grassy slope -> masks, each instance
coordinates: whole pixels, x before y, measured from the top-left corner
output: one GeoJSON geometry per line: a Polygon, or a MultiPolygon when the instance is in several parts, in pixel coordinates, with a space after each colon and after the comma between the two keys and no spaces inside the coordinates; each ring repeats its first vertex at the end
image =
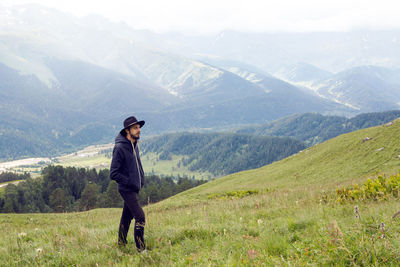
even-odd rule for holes
{"type": "Polygon", "coordinates": [[[23,265],[35,263],[42,265],[78,264],[87,265],[129,265],[133,264],[150,265],[184,265],[191,264],[220,266],[253,265],[281,266],[314,264],[319,265],[396,265],[400,259],[398,252],[400,245],[400,226],[397,219],[391,219],[392,215],[399,210],[398,201],[393,199],[383,202],[360,202],[341,205],[332,200],[325,204],[320,202],[320,193],[324,190],[333,196],[336,186],[362,181],[380,171],[391,173],[397,172],[400,165],[400,120],[389,127],[381,126],[343,135],[283,160],[261,168],[243,172],[224,177],[145,208],[147,218],[146,237],[149,250],[147,254],[137,254],[132,243],[122,250],[115,246],[120,210],[116,209],[96,210],[84,213],[64,214],[0,215],[0,259],[4,265],[23,265]],[[255,189],[260,193],[243,198],[223,199],[208,199],[210,193],[255,189]],[[359,206],[361,219],[354,218],[354,204],[359,206]],[[385,237],[381,239],[383,232],[378,226],[385,222],[385,237]],[[371,141],[361,142],[365,137],[371,137],[371,141]]]}
{"type": "Polygon", "coordinates": [[[340,184],[346,184],[352,182],[358,182],[379,172],[397,172],[400,168],[400,121],[396,121],[391,127],[379,126],[343,135],[305,150],[297,154],[275,163],[257,169],[236,173],[216,180],[182,194],[190,196],[202,195],[214,192],[247,189],[274,189],[285,188],[289,190],[306,187],[311,190],[319,188],[328,189],[340,184]],[[366,137],[373,139],[363,142],[366,137]]]}

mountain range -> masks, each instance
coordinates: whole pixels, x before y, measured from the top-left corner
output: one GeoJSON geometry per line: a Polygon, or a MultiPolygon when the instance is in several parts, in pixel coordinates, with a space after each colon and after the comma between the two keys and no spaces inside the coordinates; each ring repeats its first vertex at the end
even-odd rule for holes
{"type": "Polygon", "coordinates": [[[233,32],[224,32],[217,36],[187,37],[176,34],[157,34],[145,31],[137,31],[122,23],[114,23],[95,15],[80,18],[51,9],[32,4],[28,5],[0,7],[0,106],[1,118],[0,131],[2,151],[11,151],[17,144],[22,152],[14,154],[4,152],[0,157],[18,157],[31,155],[44,150],[49,154],[81,145],[110,141],[121,126],[124,118],[133,114],[146,120],[146,130],[150,135],[167,131],[217,129],[264,122],[299,113],[316,112],[327,115],[353,115],[365,112],[392,110],[398,108],[399,71],[393,68],[399,61],[395,47],[398,32],[377,33],[387,38],[394,36],[385,49],[377,49],[377,38],[370,38],[365,41],[370,47],[361,54],[355,54],[350,63],[346,62],[340,65],[341,57],[327,56],[343,46],[347,55],[354,51],[360,34],[340,44],[334,42],[328,47],[317,49],[306,46],[314,41],[317,45],[333,38],[340,39],[341,34],[249,34],[233,32]],[[387,67],[354,67],[358,64],[386,63],[387,67]],[[315,60],[325,55],[325,60],[315,60]]]}

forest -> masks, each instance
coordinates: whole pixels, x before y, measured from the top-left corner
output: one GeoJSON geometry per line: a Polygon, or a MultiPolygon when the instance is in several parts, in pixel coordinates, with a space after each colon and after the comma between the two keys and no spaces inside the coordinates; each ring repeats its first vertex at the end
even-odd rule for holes
{"type": "Polygon", "coordinates": [[[150,152],[159,153],[160,160],[164,160],[171,159],[172,155],[184,155],[183,159],[178,163],[188,167],[192,171],[208,171],[216,175],[223,175],[249,169],[256,168],[266,165],[289,156],[302,150],[306,147],[303,142],[287,137],[254,136],[246,134],[216,133],[175,133],[152,138],[143,142],[142,149],[143,153],[150,152]]]}
{"type": "MultiPolygon", "coordinates": [[[[118,191],[118,187],[117,183],[109,178],[109,169],[100,170],[70,167],[54,166],[48,166],[43,169],[40,177],[33,179],[29,176],[16,185],[11,183],[6,186],[4,193],[0,197],[0,213],[33,213],[64,212],[83,211],[96,208],[100,208],[123,207],[123,201],[118,191]]],[[[184,177],[160,177],[153,175],[145,177],[145,184],[139,194],[139,198],[142,205],[156,202],[206,182],[201,180],[195,180],[184,177]]]]}
{"type": "Polygon", "coordinates": [[[25,172],[24,174],[20,174],[13,172],[4,172],[0,173],[0,183],[2,183],[12,181],[21,180],[25,180],[31,177],[30,174],[30,173],[25,172]]]}

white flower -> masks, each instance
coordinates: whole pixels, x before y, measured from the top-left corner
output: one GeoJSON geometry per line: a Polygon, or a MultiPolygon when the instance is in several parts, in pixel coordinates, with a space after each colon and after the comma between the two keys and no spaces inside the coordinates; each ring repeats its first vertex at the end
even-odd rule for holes
{"type": "Polygon", "coordinates": [[[38,254],[42,253],[43,249],[42,251],[42,248],[37,248],[36,251],[38,254]]]}
{"type": "Polygon", "coordinates": [[[261,219],[258,219],[257,222],[259,226],[261,226],[263,222],[261,219]]]}
{"type": "Polygon", "coordinates": [[[23,232],[19,233],[18,232],[18,237],[23,237],[27,236],[27,233],[23,232]]]}

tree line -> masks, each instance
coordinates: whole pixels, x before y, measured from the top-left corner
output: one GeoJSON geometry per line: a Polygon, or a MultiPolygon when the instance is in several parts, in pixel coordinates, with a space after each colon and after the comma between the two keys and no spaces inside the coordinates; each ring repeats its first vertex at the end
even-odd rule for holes
{"type": "Polygon", "coordinates": [[[13,172],[3,172],[1,173],[0,174],[0,183],[1,183],[18,180],[25,180],[31,177],[30,174],[30,173],[25,172],[24,174],[20,174],[13,172]]]}
{"type": "MultiPolygon", "coordinates": [[[[100,170],[70,167],[54,166],[48,166],[43,169],[40,177],[33,179],[30,176],[16,185],[14,184],[8,184],[5,189],[3,195],[0,195],[0,213],[36,213],[84,211],[95,208],[102,208],[123,207],[123,201],[118,191],[118,184],[114,181],[110,180],[108,169],[100,170]]],[[[155,175],[145,176],[146,182],[139,195],[139,199],[142,205],[156,202],[188,189],[199,185],[205,182],[191,179],[185,177],[177,179],[174,177],[159,177],[155,175]]]]}

